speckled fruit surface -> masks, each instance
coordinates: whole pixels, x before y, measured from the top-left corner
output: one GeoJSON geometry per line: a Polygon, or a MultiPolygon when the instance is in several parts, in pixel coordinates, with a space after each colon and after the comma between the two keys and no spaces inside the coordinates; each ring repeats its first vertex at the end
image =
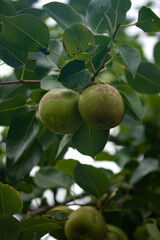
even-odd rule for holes
{"type": "Polygon", "coordinates": [[[94,208],[93,207],[85,206],[86,207],[81,207],[77,210],[72,212],[69,216],[69,218],[65,225],[65,234],[68,240],[103,240],[105,235],[105,222],[101,213],[94,208]]]}
{"type": "Polygon", "coordinates": [[[44,123],[44,125],[54,132],[60,134],[66,134],[74,132],[81,126],[82,122],[78,109],[78,104],[79,94],[76,92],[72,90],[68,89],[53,89],[46,93],[42,98],[39,103],[38,111],[40,120],[44,123]]]}
{"type": "Polygon", "coordinates": [[[125,112],[125,108],[123,100],[119,92],[113,87],[109,85],[101,84],[97,84],[89,87],[84,90],[80,96],[78,103],[79,111],[83,121],[94,128],[103,130],[108,129],[115,127],[120,124],[124,117],[125,112]]]}

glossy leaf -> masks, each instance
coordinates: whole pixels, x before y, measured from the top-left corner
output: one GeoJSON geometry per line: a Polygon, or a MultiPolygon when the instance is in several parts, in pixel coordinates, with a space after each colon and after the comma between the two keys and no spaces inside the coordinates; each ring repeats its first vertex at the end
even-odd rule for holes
{"type": "Polygon", "coordinates": [[[109,189],[109,181],[107,176],[103,170],[99,169],[89,165],[82,164],[78,163],[80,164],[77,164],[74,172],[74,175],[76,183],[83,189],[90,194],[95,195],[93,196],[99,197],[103,196],[103,194],[107,193],[109,189]]]}
{"type": "Polygon", "coordinates": [[[154,48],[154,57],[156,64],[160,65],[160,41],[158,42],[157,42],[154,48]]]}
{"type": "Polygon", "coordinates": [[[129,209],[133,211],[134,209],[134,211],[138,211],[142,216],[144,219],[148,218],[151,214],[151,209],[150,211],[148,203],[145,201],[146,200],[140,197],[135,196],[133,197],[132,198],[125,201],[124,204],[124,209],[129,210],[129,209]]]}
{"type": "MultiPolygon", "coordinates": [[[[50,53],[47,58],[48,59],[47,64],[48,65],[50,65],[52,70],[58,70],[58,66],[59,66],[60,59],[58,55],[60,55],[61,57],[63,50],[63,45],[60,41],[52,39],[50,39],[49,46],[48,46],[50,50],[49,53],[50,51],[50,53]]],[[[42,66],[44,63],[44,57],[43,60],[41,62],[42,66]]]]}
{"type": "Polygon", "coordinates": [[[113,28],[119,24],[123,24],[125,20],[126,16],[126,13],[129,9],[131,5],[131,4],[130,0],[121,1],[117,0],[111,0],[113,1],[107,0],[102,0],[96,1],[98,0],[92,0],[88,6],[86,17],[87,23],[91,28],[94,31],[92,32],[102,33],[109,32],[111,35],[115,29],[113,28]]]}
{"type": "Polygon", "coordinates": [[[19,238],[21,234],[21,226],[19,221],[15,218],[9,215],[0,215],[0,239],[3,240],[8,240],[10,239],[15,240],[19,239],[19,238]]]}
{"type": "Polygon", "coordinates": [[[38,103],[39,103],[39,102],[43,96],[47,91],[42,89],[36,89],[32,91],[30,96],[33,102],[38,103]]]}
{"type": "Polygon", "coordinates": [[[93,159],[96,161],[113,161],[114,160],[114,156],[110,154],[107,152],[104,151],[100,153],[96,155],[97,156],[93,159]]]}
{"type": "Polygon", "coordinates": [[[133,77],[127,70],[126,73],[126,77],[128,82],[133,88],[135,90],[138,92],[148,94],[155,94],[160,92],[160,71],[154,64],[144,61],[142,61],[140,65],[136,74],[135,79],[133,77]]]}
{"type": "Polygon", "coordinates": [[[88,7],[86,15],[87,24],[90,26],[93,31],[94,32],[103,33],[107,31],[108,31],[109,27],[107,22],[104,16],[104,11],[105,11],[107,15],[109,8],[110,10],[111,5],[109,0],[102,0],[96,1],[98,0],[92,0],[88,6],[88,7]]]}
{"type": "Polygon", "coordinates": [[[74,24],[65,30],[65,31],[63,35],[63,42],[66,53],[70,56],[73,57],[80,54],[81,53],[86,51],[90,46],[95,44],[94,37],[92,33],[86,26],[79,24],[74,24]]]}
{"type": "Polygon", "coordinates": [[[41,81],[41,88],[47,90],[62,88],[64,88],[64,86],[57,80],[58,76],[52,75],[44,77],[41,81]]]}
{"type": "MultiPolygon", "coordinates": [[[[36,58],[29,57],[27,60],[23,69],[21,68],[17,69],[16,68],[14,72],[17,78],[17,79],[21,79],[22,74],[23,76],[23,80],[39,80],[43,78],[51,69],[51,67],[50,66],[46,67],[44,63],[44,65],[40,65],[39,63],[41,59],[39,58],[38,62],[37,59],[37,55],[36,58]]],[[[38,82],[34,84],[37,84],[37,89],[39,86],[39,82],[38,82]]],[[[28,89],[30,86],[32,89],[31,83],[29,87],[28,85],[28,89]]],[[[43,56],[43,59],[45,59],[45,56],[43,56]]],[[[42,55],[40,52],[41,56],[38,57],[42,57],[42,55]]],[[[44,62],[45,64],[45,61],[44,62]]],[[[32,84],[33,86],[33,83],[32,84]]]]}
{"type": "Polygon", "coordinates": [[[6,148],[7,154],[10,159],[14,159],[14,162],[16,162],[19,158],[29,146],[31,144],[38,132],[39,126],[38,122],[35,118],[35,111],[29,111],[31,112],[27,112],[20,115],[11,123],[8,133],[7,138],[6,148]]]}
{"type": "Polygon", "coordinates": [[[159,165],[159,161],[156,159],[150,158],[146,158],[148,159],[143,160],[136,169],[133,174],[130,180],[130,183],[133,184],[137,183],[138,182],[145,176],[150,173],[154,171],[160,171],[159,165]]]}
{"type": "Polygon", "coordinates": [[[106,227],[107,225],[108,234],[110,235],[112,232],[113,236],[117,237],[117,239],[122,240],[128,240],[128,238],[125,232],[121,229],[113,225],[107,224],[106,227]]]}
{"type": "Polygon", "coordinates": [[[126,103],[135,114],[139,120],[142,120],[144,116],[144,112],[142,104],[138,96],[130,86],[124,85],[120,85],[118,86],[117,87],[117,88],[121,94],[123,98],[126,103]]]}
{"type": "Polygon", "coordinates": [[[121,123],[122,125],[127,126],[132,126],[132,127],[136,125],[139,125],[140,124],[140,120],[139,119],[136,115],[131,109],[128,105],[125,105],[125,114],[124,118],[121,123]]]}
{"type": "Polygon", "coordinates": [[[34,166],[38,166],[37,165],[40,161],[42,156],[42,152],[41,145],[37,142],[39,141],[35,141],[25,152],[17,161],[14,165],[12,162],[12,160],[7,159],[7,175],[12,181],[17,183],[18,182],[24,179],[25,176],[29,175],[30,172],[34,166]]]}
{"type": "Polygon", "coordinates": [[[121,11],[122,12],[126,12],[130,9],[131,5],[131,1],[129,0],[122,0],[124,1],[120,0],[111,0],[111,4],[113,9],[118,12],[121,11]]]}
{"type": "Polygon", "coordinates": [[[59,146],[58,151],[56,157],[57,159],[61,153],[62,153],[65,148],[70,142],[72,138],[73,135],[71,134],[65,134],[62,138],[60,143],[59,146]]]}
{"type": "Polygon", "coordinates": [[[1,126],[9,126],[13,119],[14,120],[26,107],[26,97],[20,94],[18,94],[13,97],[8,99],[3,100],[5,101],[0,102],[0,113],[1,117],[0,118],[0,122],[1,126]]]}
{"type": "Polygon", "coordinates": [[[93,157],[99,153],[103,150],[107,142],[109,134],[109,130],[98,130],[91,127],[85,124],[83,124],[81,128],[75,133],[72,139],[74,147],[81,153],[85,155],[89,155],[89,156],[93,157]]]}
{"type": "Polygon", "coordinates": [[[44,10],[36,8],[26,8],[18,12],[18,14],[32,14],[32,15],[41,19],[42,19],[43,15],[44,17],[45,11],[44,10]]]}
{"type": "Polygon", "coordinates": [[[89,58],[88,64],[90,64],[90,62],[91,62],[95,70],[97,70],[102,64],[105,58],[108,51],[108,46],[110,42],[111,41],[109,37],[102,35],[95,35],[95,44],[98,46],[96,50],[89,58]]]}
{"type": "Polygon", "coordinates": [[[43,216],[41,217],[36,217],[28,218],[23,221],[22,221],[21,225],[22,231],[21,240],[27,240],[32,239],[35,233],[37,240],[39,239],[49,232],[56,230],[60,228],[61,227],[57,224],[51,219],[47,217],[43,216]]]}
{"type": "Polygon", "coordinates": [[[41,187],[42,188],[56,188],[60,187],[67,188],[72,184],[72,181],[69,175],[63,172],[58,171],[53,167],[42,167],[36,174],[34,180],[37,186],[41,187]]]}
{"type": "Polygon", "coordinates": [[[17,68],[22,67],[24,65],[28,55],[28,52],[21,50],[17,48],[6,40],[3,36],[4,35],[0,34],[0,58],[8,65],[12,67],[17,68]]]}
{"type": "Polygon", "coordinates": [[[0,5],[0,14],[4,15],[9,16],[15,15],[17,12],[13,5],[9,2],[4,0],[1,0],[0,5]]]}
{"type": "Polygon", "coordinates": [[[146,224],[146,228],[150,236],[155,240],[159,240],[160,238],[160,232],[158,228],[155,220],[154,219],[150,221],[153,221],[146,224]]]}
{"type": "Polygon", "coordinates": [[[58,79],[62,84],[64,86],[67,88],[71,89],[76,90],[84,88],[89,85],[90,81],[89,77],[89,73],[87,69],[86,68],[85,63],[82,61],[75,60],[66,64],[61,71],[60,76],[59,74],[59,79],[58,79]]]}
{"type": "Polygon", "coordinates": [[[0,215],[3,214],[7,214],[12,215],[18,213],[20,213],[22,209],[23,205],[23,203],[21,199],[20,198],[20,194],[12,187],[6,184],[4,184],[0,182],[0,215]]]}
{"type": "Polygon", "coordinates": [[[140,28],[145,32],[159,32],[160,30],[160,18],[149,8],[145,6],[144,6],[140,9],[138,19],[138,22],[136,26],[140,28]]]}
{"type": "Polygon", "coordinates": [[[56,168],[57,170],[65,172],[72,177],[74,176],[74,170],[78,162],[77,160],[72,159],[69,159],[65,160],[59,160],[56,165],[56,168]]]}
{"type": "Polygon", "coordinates": [[[78,23],[83,23],[83,21],[80,15],[69,5],[62,3],[56,2],[52,2],[43,6],[44,9],[48,15],[56,21],[63,30],[67,29],[67,28],[73,24],[78,23]]]}
{"type": "Polygon", "coordinates": [[[130,45],[122,45],[118,47],[118,50],[124,62],[128,68],[131,73],[132,73],[133,77],[135,77],[137,70],[141,62],[141,57],[139,51],[137,49],[130,45]]]}
{"type": "Polygon", "coordinates": [[[47,26],[39,19],[29,14],[19,14],[19,15],[11,17],[0,15],[0,18],[3,24],[2,32],[5,39],[19,48],[22,49],[30,51],[38,51],[42,48],[47,48],[49,43],[49,32],[47,26]]]}

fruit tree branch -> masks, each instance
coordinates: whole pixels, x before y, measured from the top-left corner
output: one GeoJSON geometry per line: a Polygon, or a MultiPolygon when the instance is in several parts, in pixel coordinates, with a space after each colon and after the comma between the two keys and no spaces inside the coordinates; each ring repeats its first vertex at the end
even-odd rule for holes
{"type": "Polygon", "coordinates": [[[14,81],[0,81],[0,85],[13,84],[27,83],[39,83],[42,81],[40,80],[18,80],[14,81]]]}
{"type": "MultiPolygon", "coordinates": [[[[107,59],[108,59],[109,56],[111,51],[111,47],[109,47],[107,53],[103,62],[101,65],[94,74],[92,78],[91,77],[91,82],[94,82],[95,79],[101,70],[103,69],[107,59]]],[[[114,32],[112,37],[112,41],[114,41],[115,38],[120,26],[120,24],[118,24],[114,32]]]]}

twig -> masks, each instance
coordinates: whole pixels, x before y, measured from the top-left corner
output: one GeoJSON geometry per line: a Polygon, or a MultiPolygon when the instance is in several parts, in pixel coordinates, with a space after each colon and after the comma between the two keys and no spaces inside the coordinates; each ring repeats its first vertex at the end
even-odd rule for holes
{"type": "MultiPolygon", "coordinates": [[[[91,82],[94,82],[95,79],[102,69],[103,69],[107,59],[108,59],[109,55],[111,51],[111,47],[109,47],[107,52],[106,55],[106,56],[102,64],[101,65],[94,74],[92,78],[91,77],[91,82]]],[[[118,24],[116,28],[114,33],[113,34],[112,40],[113,42],[115,38],[117,33],[120,26],[120,24],[118,24]]]]}
{"type": "Polygon", "coordinates": [[[40,80],[18,80],[14,81],[0,81],[0,85],[13,84],[27,83],[39,83],[42,81],[40,80]]]}

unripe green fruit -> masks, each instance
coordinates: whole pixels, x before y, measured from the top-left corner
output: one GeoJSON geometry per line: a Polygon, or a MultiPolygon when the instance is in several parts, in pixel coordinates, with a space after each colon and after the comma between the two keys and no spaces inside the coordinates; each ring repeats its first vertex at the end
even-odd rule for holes
{"type": "Polygon", "coordinates": [[[44,125],[54,132],[60,134],[66,134],[74,132],[81,126],[82,122],[78,109],[78,104],[79,94],[76,92],[72,90],[68,89],[53,89],[48,92],[44,95],[40,101],[38,111],[40,120],[44,123],[44,125]]]}
{"type": "Polygon", "coordinates": [[[65,234],[68,240],[103,240],[105,235],[105,231],[106,229],[105,222],[101,213],[94,208],[93,207],[85,206],[86,207],[81,207],[77,210],[72,212],[69,216],[69,219],[66,221],[65,226],[65,234]]]}
{"type": "Polygon", "coordinates": [[[109,129],[115,127],[120,124],[120,123],[123,119],[125,113],[125,109],[123,100],[119,92],[113,87],[109,85],[101,84],[97,84],[89,87],[84,90],[80,96],[78,103],[79,111],[82,118],[86,123],[96,129],[100,129],[104,130],[109,129]]]}

